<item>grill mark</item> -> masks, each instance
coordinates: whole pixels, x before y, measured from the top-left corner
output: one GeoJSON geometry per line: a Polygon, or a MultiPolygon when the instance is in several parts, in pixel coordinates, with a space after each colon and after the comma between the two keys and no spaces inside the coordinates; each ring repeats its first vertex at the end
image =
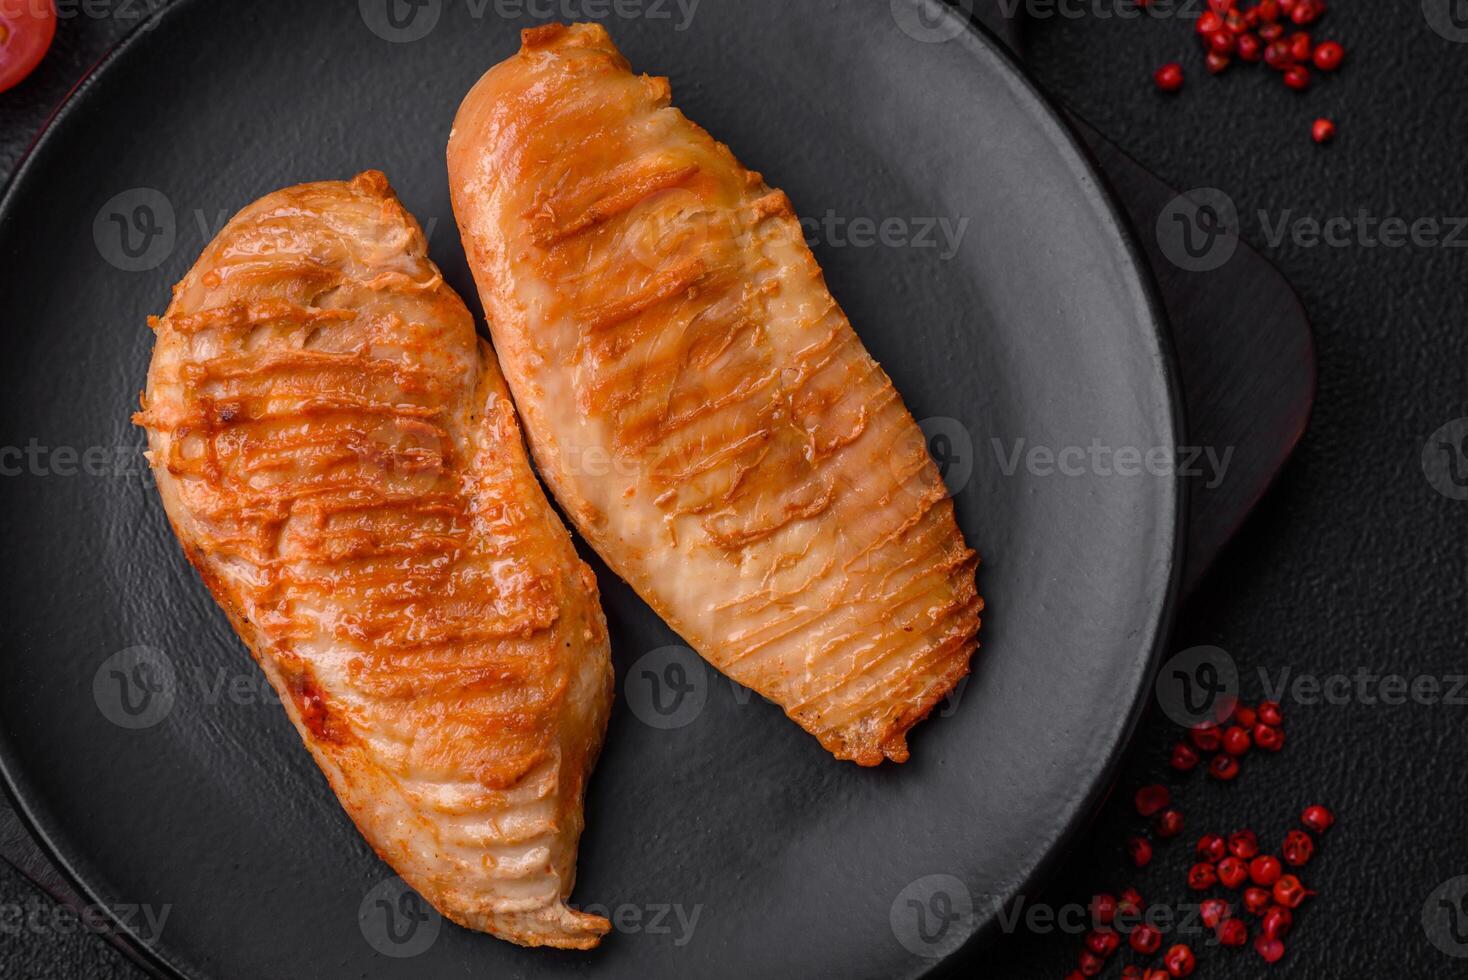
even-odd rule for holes
{"type": "Polygon", "coordinates": [[[648,289],[638,293],[581,310],[575,315],[589,333],[595,334],[627,321],[647,311],[665,303],[694,288],[709,278],[711,272],[702,259],[694,257],[656,275],[648,289]]]}
{"type": "MultiPolygon", "coordinates": [[[[696,163],[676,168],[654,168],[638,160],[613,171],[595,182],[590,192],[605,192],[608,187],[613,188],[564,223],[557,222],[557,205],[549,202],[530,218],[531,240],[543,249],[551,248],[631,210],[658,193],[684,184],[700,172],[696,163]]],[[[575,189],[569,198],[588,196],[584,187],[575,189]]]]}

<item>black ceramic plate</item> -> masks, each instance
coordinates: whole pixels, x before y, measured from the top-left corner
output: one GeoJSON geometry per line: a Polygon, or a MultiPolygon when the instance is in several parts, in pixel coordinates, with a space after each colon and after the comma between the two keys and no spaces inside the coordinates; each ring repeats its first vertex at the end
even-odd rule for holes
{"type": "MultiPolygon", "coordinates": [[[[929,432],[955,491],[963,531],[985,555],[980,584],[990,603],[972,678],[913,738],[913,762],[872,771],[834,761],[778,711],[667,649],[679,640],[599,565],[619,680],[618,705],[591,791],[575,902],[611,912],[618,931],[595,953],[532,952],[415,915],[343,814],[175,542],[136,455],[142,438],[130,425],[153,339],[144,324],[225,218],[254,198],[284,185],[382,168],[430,230],[433,255],[466,298],[473,295],[450,210],[442,155],[460,96],[485,68],[516,50],[522,5],[501,0],[257,0],[229,4],[184,0],[149,23],[84,84],[33,150],[0,205],[0,308],[6,317],[0,385],[0,533],[5,544],[0,705],[4,773],[26,819],[86,895],[113,908],[166,968],[188,977],[914,977],[930,971],[994,925],[996,903],[1027,888],[1094,804],[1133,721],[1174,593],[1180,498],[1173,476],[1130,474],[1130,455],[1178,443],[1177,398],[1152,296],[1105,190],[1054,113],[986,38],[920,0],[627,0],[594,4],[637,68],[671,75],[678,104],[797,202],[837,298],[929,432]],[[1048,453],[1096,445],[1123,456],[1048,453]]],[[[579,1],[534,2],[523,9],[577,13],[579,1]]]]}

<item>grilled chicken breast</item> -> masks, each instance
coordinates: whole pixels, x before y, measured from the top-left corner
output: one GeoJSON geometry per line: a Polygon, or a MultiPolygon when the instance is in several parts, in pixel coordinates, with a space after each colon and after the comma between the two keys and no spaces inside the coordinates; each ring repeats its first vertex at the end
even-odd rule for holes
{"type": "Polygon", "coordinates": [[[138,423],[147,428],[152,466],[168,517],[188,556],[281,697],[291,720],[365,839],[407,882],[451,920],[520,944],[589,949],[610,929],[607,920],[567,908],[582,825],[582,796],[605,730],[612,692],[608,639],[595,583],[530,471],[515,415],[493,355],[476,337],[471,315],[428,258],[424,236],[378,172],[351,181],[308,184],[270,194],[232,219],[177,288],[166,316],[149,320],[157,339],[138,423]]]}
{"type": "Polygon", "coordinates": [[[964,543],[942,480],[920,431],[884,372],[864,348],[826,286],[787,198],[674,108],[667,79],[634,75],[602,27],[587,24],[527,30],[520,53],[489,71],[469,93],[457,116],[447,155],[455,212],[500,356],[539,470],[564,509],[603,558],[704,657],[735,680],[775,702],[838,757],[866,765],[909,758],[906,735],[966,674],[980,624],[974,553],[964,543]]]}

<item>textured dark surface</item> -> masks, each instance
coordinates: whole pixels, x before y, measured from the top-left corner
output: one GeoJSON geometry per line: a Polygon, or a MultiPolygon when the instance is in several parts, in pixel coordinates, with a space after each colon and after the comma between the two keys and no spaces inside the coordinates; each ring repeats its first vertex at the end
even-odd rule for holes
{"type": "MultiPolygon", "coordinates": [[[[1238,203],[1245,237],[1277,263],[1302,296],[1317,335],[1320,386],[1311,426],[1282,478],[1180,615],[1173,647],[1217,643],[1240,664],[1246,697],[1261,697],[1260,671],[1329,676],[1367,671],[1443,677],[1464,673],[1467,503],[1440,495],[1424,477],[1421,459],[1429,435],[1468,412],[1468,251],[1460,247],[1342,248],[1271,243],[1260,218],[1356,216],[1447,219],[1468,214],[1468,173],[1461,164],[1468,124],[1468,45],[1451,43],[1429,28],[1420,3],[1368,4],[1337,1],[1317,32],[1350,48],[1346,68],[1301,98],[1286,91],[1270,70],[1236,68],[1216,80],[1206,75],[1189,23],[1086,18],[1030,24],[1028,62],[1043,84],[1151,169],[1180,188],[1221,187],[1238,203]],[[1175,58],[1187,67],[1188,85],[1177,97],[1160,96],[1150,85],[1153,68],[1175,58]],[[1309,142],[1309,123],[1323,114],[1340,124],[1338,141],[1324,149],[1309,142]]],[[[1344,704],[1286,704],[1288,744],[1280,756],[1247,760],[1241,780],[1225,788],[1197,776],[1176,783],[1192,842],[1199,832],[1253,825],[1265,841],[1278,840],[1306,802],[1328,802],[1342,817],[1305,877],[1321,894],[1300,916],[1284,962],[1269,970],[1252,953],[1210,949],[1200,955],[1199,977],[1468,977],[1468,961],[1449,958],[1429,943],[1420,920],[1437,885],[1468,871],[1467,705],[1372,704],[1352,695],[1344,704]]],[[[1040,901],[1080,901],[1092,887],[1136,884],[1148,899],[1185,901],[1188,842],[1164,846],[1146,872],[1129,869],[1118,844],[1141,824],[1129,805],[1135,787],[1165,777],[1167,751],[1177,728],[1157,711],[1140,730],[1113,800],[1056,885],[1040,901]]],[[[1059,977],[1073,966],[1076,939],[1021,935],[1000,949],[994,976],[1059,977]]]]}
{"type": "MultiPolygon", "coordinates": [[[[1468,213],[1468,177],[1461,163],[1468,124],[1468,47],[1449,43],[1430,31],[1416,2],[1384,5],[1340,2],[1322,28],[1353,46],[1347,69],[1303,98],[1290,95],[1263,69],[1207,78],[1187,24],[1055,19],[1031,25],[1028,56],[1039,79],[1150,168],[1179,187],[1215,186],[1230,193],[1246,216],[1244,235],[1281,266],[1303,297],[1318,333],[1321,385],[1315,417],[1294,462],[1180,617],[1174,648],[1204,642],[1224,645],[1246,670],[1245,694],[1260,696],[1257,667],[1327,675],[1359,668],[1443,676],[1464,671],[1465,518],[1468,504],[1438,495],[1423,477],[1419,459],[1429,433],[1468,412],[1468,253],[1448,248],[1349,249],[1270,244],[1255,214],[1354,215],[1445,218],[1468,213]],[[1176,99],[1157,96],[1148,79],[1155,65],[1181,56],[1190,82],[1176,99]],[[1338,143],[1322,150],[1308,142],[1308,121],[1326,112],[1342,124],[1338,143]]],[[[1468,706],[1380,706],[1353,701],[1347,705],[1288,706],[1289,744],[1282,755],[1252,762],[1240,782],[1225,789],[1194,775],[1177,789],[1190,821],[1185,842],[1201,831],[1251,824],[1270,840],[1284,831],[1302,804],[1316,800],[1336,806],[1342,817],[1307,877],[1323,893],[1303,915],[1284,963],[1267,971],[1250,952],[1204,951],[1198,976],[1335,978],[1464,976],[1468,969],[1429,946],[1419,919],[1436,884],[1468,870],[1463,773],[1468,770],[1468,706]]],[[[1151,899],[1182,901],[1187,844],[1168,845],[1147,872],[1130,871],[1118,843],[1138,825],[1127,800],[1137,785],[1162,777],[1175,727],[1159,714],[1146,721],[1095,834],[1077,843],[1067,873],[1038,901],[1075,902],[1095,887],[1136,883],[1151,899]]],[[[114,21],[64,23],[57,50],[25,88],[0,97],[5,160],[11,162],[80,70],[122,31],[114,21]]],[[[127,976],[100,942],[83,957],[76,939],[28,933],[0,937],[6,976],[127,976]]],[[[1077,938],[1021,935],[1002,943],[983,976],[1059,978],[1072,966],[1077,938]]],[[[26,903],[34,893],[8,873],[0,878],[0,902],[26,903]]]]}
{"type": "MultiPolygon", "coordinates": [[[[418,976],[431,973],[771,974],[775,962],[855,976],[913,975],[928,965],[887,920],[907,910],[900,897],[932,874],[956,874],[986,891],[1009,894],[1083,811],[1125,730],[1172,571],[1173,480],[999,472],[987,450],[989,438],[1065,447],[1096,439],[1121,447],[1171,446],[1173,405],[1147,295],[1090,177],[1016,77],[972,38],[928,48],[851,6],[823,3],[816,22],[772,1],[750,19],[748,4],[708,4],[681,44],[669,47],[664,26],[628,21],[617,32],[632,60],[671,72],[683,105],[802,199],[850,216],[962,215],[979,229],[946,269],[919,252],[817,246],[834,289],[919,416],[963,419],[982,457],[957,497],[959,518],[992,567],[987,650],[952,717],[923,727],[908,766],[869,774],[833,763],[762,705],[745,710],[717,684],[698,723],[671,734],[640,726],[624,710],[615,721],[591,796],[578,892],[644,910],[669,900],[705,910],[696,942],[680,952],[656,937],[621,937],[595,956],[533,955],[451,929],[415,962],[375,957],[351,914],[385,869],[365,851],[272,705],[208,697],[202,685],[221,670],[254,673],[180,556],[143,481],[15,479],[3,484],[2,529],[18,553],[41,554],[65,520],[74,544],[6,593],[5,617],[14,624],[0,697],[12,774],[60,853],[107,900],[160,902],[173,911],[160,945],[194,975],[282,975],[308,957],[320,973],[418,976]],[[142,642],[168,650],[181,676],[174,711],[155,727],[121,735],[94,708],[90,680],[109,650],[142,642]],[[753,26],[738,63],[802,64],[804,103],[777,98],[781,72],[755,72],[743,88],[702,83],[753,26]],[[957,120],[943,147],[955,164],[932,173],[929,157],[894,152],[957,120]],[[832,127],[847,149],[839,158],[798,135],[832,127]],[[907,322],[923,323],[927,342],[913,345],[907,322]],[[753,943],[749,909],[767,907],[753,943]],[[837,32],[834,44],[814,43],[817,26],[837,32]],[[963,158],[990,161],[982,173],[955,165],[963,158]],[[837,55],[863,69],[841,75],[837,55]]],[[[188,264],[215,218],[279,184],[381,164],[426,221],[446,216],[440,159],[445,114],[405,114],[405,91],[463,91],[483,66],[514,49],[514,27],[449,7],[433,42],[391,48],[368,33],[351,5],[300,7],[283,2],[224,8],[193,2],[108,68],[45,143],[0,220],[0,251],[12,271],[3,303],[34,330],[20,337],[0,405],[8,444],[113,445],[130,441],[124,414],[143,372],[149,337],[137,324],[188,264]],[[180,235],[154,275],[129,275],[104,240],[115,192],[145,184],[166,187],[180,235]],[[345,103],[336,92],[370,62],[376,84],[345,103]],[[172,84],[165,113],[144,114],[172,84]],[[322,53],[300,67],[298,49],[322,53]]],[[[639,653],[673,639],[616,581],[602,581],[622,679],[630,684],[639,653]]],[[[464,286],[463,260],[445,234],[433,246],[450,280],[464,286]]],[[[922,951],[949,948],[962,933],[949,931],[922,951]]]]}

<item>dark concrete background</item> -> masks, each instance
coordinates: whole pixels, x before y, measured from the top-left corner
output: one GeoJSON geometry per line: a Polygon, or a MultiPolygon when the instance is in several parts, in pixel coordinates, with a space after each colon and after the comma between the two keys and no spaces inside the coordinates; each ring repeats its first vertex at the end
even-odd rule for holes
{"type": "MultiPolygon", "coordinates": [[[[1353,216],[1438,220],[1468,215],[1468,44],[1449,41],[1431,28],[1419,0],[1379,4],[1335,0],[1318,33],[1344,41],[1350,51],[1345,69],[1301,97],[1285,90],[1271,70],[1235,67],[1217,80],[1206,76],[1189,21],[1105,17],[1112,4],[1073,0],[1078,16],[1032,17],[1026,32],[1027,56],[1041,84],[1174,186],[1222,188],[1240,207],[1243,236],[1278,264],[1301,294],[1318,333],[1321,385],[1314,419],[1295,459],[1179,618],[1174,650],[1205,642],[1226,648],[1243,671],[1245,697],[1262,697],[1260,670],[1326,677],[1365,671],[1447,679],[1468,670],[1464,655],[1468,504],[1437,493],[1420,462],[1430,433],[1468,413],[1468,248],[1423,245],[1338,247],[1269,238],[1281,218],[1353,216]],[[1161,96],[1150,83],[1152,69],[1173,58],[1185,62],[1189,83],[1178,96],[1161,96]],[[1309,142],[1309,122],[1329,114],[1341,126],[1338,141],[1324,149],[1309,142]]],[[[1288,744],[1280,756],[1247,759],[1244,776],[1234,785],[1169,778],[1165,757],[1178,729],[1155,710],[1139,731],[1112,801],[1070,855],[1057,882],[1032,901],[1060,905],[1133,883],[1155,902],[1188,902],[1182,880],[1197,833],[1252,825],[1269,844],[1279,839],[1305,803],[1326,802],[1341,816],[1305,877],[1321,893],[1299,914],[1286,959],[1270,970],[1249,950],[1200,949],[1199,977],[1468,977],[1468,959],[1452,959],[1429,942],[1421,917],[1435,887],[1468,870],[1468,705],[1384,705],[1353,695],[1343,705],[1286,703],[1288,744]],[[1159,846],[1157,860],[1142,873],[1128,867],[1119,844],[1140,825],[1129,804],[1136,786],[1161,779],[1172,783],[1190,824],[1181,842],[1159,846]]],[[[0,176],[7,176],[48,114],[92,63],[129,30],[150,0],[97,4],[93,18],[73,4],[47,60],[30,80],[0,98],[0,176]]],[[[25,978],[130,977],[141,974],[97,937],[52,927],[9,926],[0,918],[0,976],[25,978]]],[[[980,973],[1002,977],[1062,977],[1073,966],[1079,938],[1019,931],[980,959],[980,973]]],[[[0,865],[0,910],[27,910],[46,899],[19,875],[0,865]]]]}

